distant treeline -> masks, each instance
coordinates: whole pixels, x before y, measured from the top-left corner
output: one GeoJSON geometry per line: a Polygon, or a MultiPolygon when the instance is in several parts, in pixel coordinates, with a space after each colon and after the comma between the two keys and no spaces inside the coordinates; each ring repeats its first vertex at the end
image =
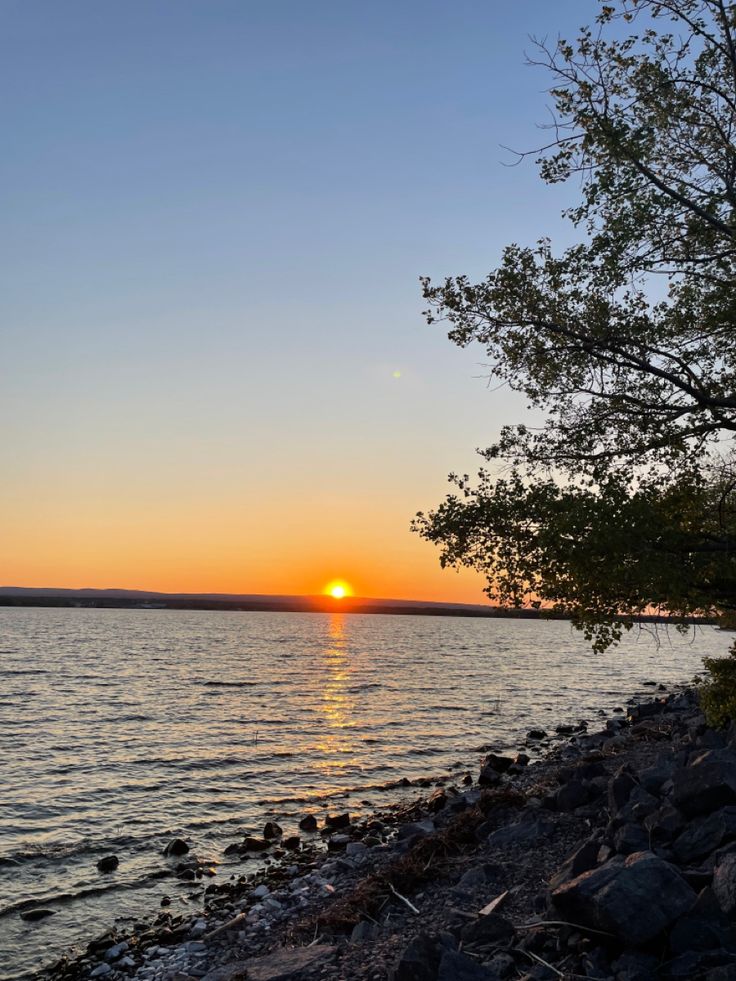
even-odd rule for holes
{"type": "MultiPolygon", "coordinates": [[[[147,599],[136,596],[102,595],[80,595],[22,592],[14,591],[7,593],[0,592],[0,607],[47,607],[58,608],[173,610],[306,613],[335,613],[490,618],[505,618],[530,620],[543,619],[565,620],[564,616],[547,610],[519,609],[463,605],[411,603],[406,601],[378,601],[349,599],[334,600],[329,597],[305,597],[253,599],[167,596],[163,593],[147,599]]],[[[672,623],[671,617],[651,615],[638,618],[640,623],[672,623]]],[[[717,620],[710,618],[693,618],[687,623],[716,624],[717,620]]]]}

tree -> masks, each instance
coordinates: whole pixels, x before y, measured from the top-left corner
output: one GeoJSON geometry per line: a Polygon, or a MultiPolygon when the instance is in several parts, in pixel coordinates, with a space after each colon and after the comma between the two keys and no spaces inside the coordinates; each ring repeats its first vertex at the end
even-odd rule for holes
{"type": "Polygon", "coordinates": [[[553,121],[548,145],[536,152],[542,178],[550,183],[579,178],[582,200],[566,214],[581,231],[581,243],[557,255],[546,238],[532,248],[509,245],[498,267],[479,284],[457,275],[438,285],[422,280],[428,322],[446,321],[454,343],[484,345],[494,378],[521,392],[547,419],[541,427],[505,427],[497,443],[480,453],[486,461],[476,480],[450,475],[457,488],[433,513],[416,515],[415,530],[440,547],[442,564],[474,566],[487,576],[489,597],[507,605],[551,605],[569,615],[602,650],[641,614],[653,608],[683,616],[736,609],[736,466],[732,452],[736,413],[736,4],[717,0],[614,0],[602,6],[594,26],[582,29],[576,42],[538,43],[536,61],[552,74],[553,121]]]}

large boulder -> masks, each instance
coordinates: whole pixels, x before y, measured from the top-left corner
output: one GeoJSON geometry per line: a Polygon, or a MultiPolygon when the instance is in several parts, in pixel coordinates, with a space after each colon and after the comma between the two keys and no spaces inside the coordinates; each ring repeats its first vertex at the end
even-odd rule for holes
{"type": "Polygon", "coordinates": [[[732,952],[736,949],[736,935],[727,917],[721,909],[712,889],[706,888],[698,895],[695,905],[675,923],[671,930],[669,939],[671,952],[676,955],[684,954],[690,951],[718,950],[725,949],[732,952]]]}
{"type": "Polygon", "coordinates": [[[736,806],[727,806],[705,817],[692,821],[680,835],[674,840],[673,849],[675,854],[681,863],[686,864],[705,857],[725,843],[736,839],[736,806]]]}
{"type": "Polygon", "coordinates": [[[637,852],[623,860],[617,858],[598,868],[587,872],[553,890],[551,897],[554,905],[563,918],[575,923],[612,934],[628,946],[642,946],[659,935],[676,920],[691,909],[696,899],[696,894],[673,866],[649,852],[637,852]]]}
{"type": "Polygon", "coordinates": [[[716,809],[729,805],[736,804],[736,758],[731,752],[713,750],[700,754],[689,766],[677,768],[673,775],[673,802],[686,816],[708,813],[716,809]]]}

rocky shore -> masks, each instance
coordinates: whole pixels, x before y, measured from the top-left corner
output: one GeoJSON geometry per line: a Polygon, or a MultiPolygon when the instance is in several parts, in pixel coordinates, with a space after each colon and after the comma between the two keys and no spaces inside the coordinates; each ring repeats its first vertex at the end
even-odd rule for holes
{"type": "Polygon", "coordinates": [[[199,885],[204,902],[196,914],[164,900],[157,919],[124,932],[114,930],[92,941],[83,957],[58,961],[47,976],[57,979],[255,981],[384,981],[501,981],[507,979],[587,978],[644,981],[651,978],[736,980],[736,728],[719,733],[706,726],[692,691],[683,690],[628,707],[607,720],[603,730],[591,733],[584,724],[559,728],[559,742],[537,763],[529,758],[547,735],[534,729],[527,735],[528,750],[513,757],[488,752],[478,774],[467,775],[459,785],[443,782],[422,798],[359,822],[344,814],[331,814],[318,829],[315,818],[306,815],[299,835],[286,837],[275,823],[229,847],[231,856],[268,856],[269,866],[223,880],[193,855],[186,841],[171,841],[166,848],[179,880],[199,885]]]}

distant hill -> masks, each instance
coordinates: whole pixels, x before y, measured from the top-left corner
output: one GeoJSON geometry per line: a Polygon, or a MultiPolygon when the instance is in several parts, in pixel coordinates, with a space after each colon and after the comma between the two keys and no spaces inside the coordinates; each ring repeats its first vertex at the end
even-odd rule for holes
{"type": "MultiPolygon", "coordinates": [[[[140,590],[118,589],[80,589],[36,588],[5,586],[0,588],[0,606],[46,606],[69,607],[264,611],[281,612],[326,612],[404,614],[446,616],[495,617],[510,615],[508,611],[488,605],[474,604],[460,604],[380,598],[347,597],[338,600],[325,596],[206,593],[166,593],[140,590]]],[[[534,611],[511,611],[512,616],[538,616],[534,611]]]]}
{"type": "MultiPolygon", "coordinates": [[[[0,607],[67,607],[113,609],[182,610],[319,613],[378,614],[533,619],[565,619],[548,611],[512,610],[481,604],[463,604],[380,598],[348,597],[339,600],[326,596],[207,593],[169,593],[123,589],[82,589],[36,588],[5,586],[0,588],[0,607]]],[[[642,616],[640,622],[667,622],[668,618],[659,616],[642,616]]],[[[709,618],[691,622],[715,623],[709,618]]]]}

